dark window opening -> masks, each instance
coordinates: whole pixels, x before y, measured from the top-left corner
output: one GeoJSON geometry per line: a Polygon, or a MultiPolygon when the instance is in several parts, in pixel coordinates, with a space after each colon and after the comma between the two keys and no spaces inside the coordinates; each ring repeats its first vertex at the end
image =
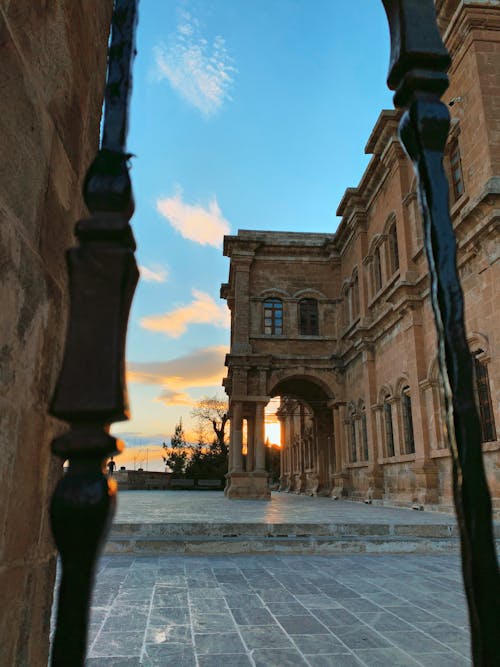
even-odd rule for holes
{"type": "Polygon", "coordinates": [[[362,439],[363,459],[368,462],[369,459],[368,444],[367,421],[366,412],[363,411],[361,419],[362,435],[362,439]]]}
{"type": "Polygon", "coordinates": [[[484,351],[478,350],[474,355],[474,368],[475,382],[476,398],[481,424],[481,437],[483,442],[496,441],[496,431],[493,412],[490,389],[488,371],[486,363],[480,361],[477,356],[484,351]]]}
{"type": "Polygon", "coordinates": [[[355,416],[353,413],[351,416],[350,426],[351,436],[350,440],[351,452],[351,462],[357,462],[357,454],[356,431],[355,416]]]}
{"type": "Polygon", "coordinates": [[[413,425],[411,402],[410,391],[408,385],[402,389],[402,406],[403,428],[405,448],[405,453],[410,454],[415,453],[415,447],[413,425]]]}
{"type": "Polygon", "coordinates": [[[395,456],[394,441],[392,419],[392,408],[389,402],[389,397],[385,397],[383,406],[384,412],[385,434],[386,453],[389,458],[395,456]]]}
{"type": "Polygon", "coordinates": [[[283,305],[281,300],[277,298],[272,298],[264,300],[264,333],[267,335],[283,335],[283,305]]]}
{"type": "Polygon", "coordinates": [[[315,336],[319,335],[318,303],[315,299],[302,299],[299,304],[299,326],[300,334],[303,335],[315,336]]]}
{"type": "Polygon", "coordinates": [[[374,265],[373,269],[374,277],[374,290],[375,294],[381,289],[382,283],[381,261],[380,254],[380,249],[379,247],[375,250],[374,257],[374,265]]]}
{"type": "Polygon", "coordinates": [[[359,314],[359,285],[358,276],[356,275],[353,280],[352,289],[352,309],[353,321],[357,318],[359,314]]]}
{"type": "Polygon", "coordinates": [[[399,253],[397,235],[397,230],[396,225],[397,224],[393,223],[390,229],[388,234],[389,242],[389,249],[391,270],[391,274],[395,273],[399,268],[399,253]]]}
{"type": "Polygon", "coordinates": [[[451,178],[454,201],[458,200],[464,192],[464,186],[460,152],[458,143],[456,140],[452,146],[450,153],[450,160],[451,178]]]}

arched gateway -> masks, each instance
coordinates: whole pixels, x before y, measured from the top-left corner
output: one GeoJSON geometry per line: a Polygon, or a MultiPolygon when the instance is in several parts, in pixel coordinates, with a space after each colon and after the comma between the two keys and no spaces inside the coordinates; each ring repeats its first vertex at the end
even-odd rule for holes
{"type": "Polygon", "coordinates": [[[280,489],[294,493],[342,493],[342,440],[339,410],[341,363],[337,355],[330,353],[336,342],[338,295],[338,259],[332,245],[334,236],[327,234],[240,231],[238,236],[225,238],[224,252],[231,257],[230,281],[222,287],[221,296],[227,299],[231,314],[231,350],[226,360],[228,374],[224,384],[230,400],[231,428],[228,482],[225,494],[231,498],[270,498],[265,467],[265,407],[272,397],[280,396],[280,407],[277,414],[281,425],[280,489]],[[294,270],[289,271],[292,257],[294,270]]]}

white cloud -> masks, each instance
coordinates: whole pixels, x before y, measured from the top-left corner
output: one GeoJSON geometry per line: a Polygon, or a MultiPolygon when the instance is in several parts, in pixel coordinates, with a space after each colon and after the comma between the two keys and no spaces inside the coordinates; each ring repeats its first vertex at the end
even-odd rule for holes
{"type": "Polygon", "coordinates": [[[224,361],[229,349],[225,346],[214,346],[203,348],[198,348],[185,355],[165,361],[143,362],[127,362],[127,375],[130,382],[152,385],[162,385],[166,391],[177,395],[188,388],[199,387],[209,387],[221,384],[221,380],[225,373],[224,361]]]}
{"type": "Polygon", "coordinates": [[[184,12],[174,34],[170,36],[167,44],[163,44],[155,48],[155,56],[159,79],[167,78],[171,86],[189,103],[207,117],[214,114],[219,110],[226,99],[230,99],[229,94],[235,71],[225,45],[225,40],[220,36],[216,36],[211,45],[202,35],[198,21],[189,12],[184,12]]]}
{"type": "Polygon", "coordinates": [[[209,324],[223,328],[229,328],[230,324],[230,314],[226,305],[222,303],[218,305],[209,294],[193,289],[192,292],[194,298],[192,302],[184,306],[179,307],[163,314],[142,318],[140,322],[141,326],[146,329],[152,331],[161,332],[172,338],[178,338],[185,332],[190,324],[209,324]]]}
{"type": "Polygon", "coordinates": [[[183,237],[204,245],[209,245],[220,248],[222,244],[224,235],[230,233],[230,224],[223,216],[215,196],[210,202],[207,208],[197,205],[188,204],[183,201],[181,188],[177,188],[176,194],[169,198],[158,199],[156,204],[158,212],[168,220],[172,227],[180,233],[183,237]]]}
{"type": "Polygon", "coordinates": [[[166,282],[169,274],[168,268],[157,265],[154,265],[150,267],[143,265],[139,266],[140,275],[142,280],[148,282],[162,283],[166,282]]]}

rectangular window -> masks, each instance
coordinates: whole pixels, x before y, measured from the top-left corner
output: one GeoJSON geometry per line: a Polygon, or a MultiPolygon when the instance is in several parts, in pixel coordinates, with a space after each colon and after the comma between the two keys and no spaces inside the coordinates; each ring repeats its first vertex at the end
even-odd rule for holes
{"type": "Polygon", "coordinates": [[[451,180],[452,189],[454,197],[454,201],[456,201],[461,197],[464,192],[463,173],[462,175],[461,157],[458,142],[454,141],[450,154],[451,180]]]}
{"type": "Polygon", "coordinates": [[[492,406],[489,382],[488,371],[486,364],[482,362],[474,355],[474,367],[475,381],[476,397],[481,424],[481,434],[483,442],[496,441],[496,431],[492,406]]]}
{"type": "Polygon", "coordinates": [[[392,457],[395,455],[394,444],[393,432],[392,419],[392,410],[391,405],[386,398],[384,402],[384,420],[385,424],[386,446],[386,453],[387,457],[392,457]]]}
{"type": "Polygon", "coordinates": [[[319,335],[318,308],[318,302],[314,299],[302,299],[299,304],[299,326],[300,334],[303,335],[315,336],[319,335]]]}
{"type": "Polygon", "coordinates": [[[367,462],[369,459],[368,445],[367,424],[367,419],[366,414],[364,411],[361,418],[362,432],[363,459],[367,462]]]}

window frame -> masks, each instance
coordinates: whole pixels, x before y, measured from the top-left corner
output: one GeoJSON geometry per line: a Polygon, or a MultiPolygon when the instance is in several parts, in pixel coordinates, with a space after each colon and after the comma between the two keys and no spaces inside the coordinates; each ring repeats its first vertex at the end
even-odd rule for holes
{"type": "Polygon", "coordinates": [[[318,300],[312,297],[305,297],[300,300],[298,304],[298,321],[299,335],[304,336],[319,336],[319,307],[318,300]],[[313,307],[308,314],[307,307],[313,307]]]}
{"type": "Polygon", "coordinates": [[[284,312],[283,301],[277,297],[268,297],[263,302],[263,331],[265,336],[282,336],[284,331],[284,312]],[[281,317],[277,317],[277,313],[281,313],[281,317]],[[265,322],[269,320],[269,325],[265,322]],[[282,324],[277,324],[279,320],[282,324]]]}
{"type": "Polygon", "coordinates": [[[393,275],[398,271],[400,267],[399,256],[399,249],[397,235],[397,226],[395,220],[390,226],[388,232],[389,256],[391,275],[393,275]]]}
{"type": "Polygon", "coordinates": [[[409,385],[405,385],[401,391],[401,409],[403,432],[403,439],[405,451],[405,454],[415,454],[415,442],[413,422],[411,398],[409,385]]]}
{"type": "Polygon", "coordinates": [[[497,437],[495,418],[491,396],[491,392],[488,369],[486,361],[480,358],[485,353],[481,348],[472,353],[473,361],[474,394],[480,422],[481,432],[481,440],[483,443],[496,441],[497,437]]]}
{"type": "Polygon", "coordinates": [[[453,195],[453,201],[455,202],[459,200],[465,192],[465,187],[459,143],[457,137],[450,142],[449,155],[450,179],[452,188],[451,188],[453,195]]]}
{"type": "Polygon", "coordinates": [[[384,435],[386,454],[387,458],[393,458],[395,455],[394,430],[392,416],[392,406],[390,396],[386,395],[383,400],[384,428],[384,435]]]}

